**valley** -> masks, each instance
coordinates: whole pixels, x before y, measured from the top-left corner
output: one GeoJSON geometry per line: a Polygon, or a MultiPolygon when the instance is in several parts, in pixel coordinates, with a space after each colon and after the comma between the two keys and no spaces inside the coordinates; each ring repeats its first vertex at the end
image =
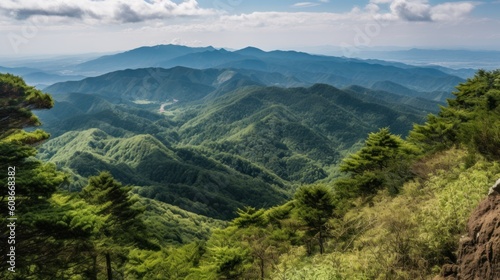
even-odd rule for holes
{"type": "Polygon", "coordinates": [[[0,129],[0,280],[500,280],[500,47],[500,1],[401,0],[307,1],[180,0],[77,0],[1,0],[0,5],[0,129]]]}
{"type": "Polygon", "coordinates": [[[211,47],[195,48],[172,45],[157,45],[104,56],[65,67],[73,76],[42,76],[45,80],[30,80],[32,70],[17,72],[37,88],[25,84],[20,77],[1,74],[4,95],[20,95],[2,99],[9,111],[2,120],[23,119],[3,127],[1,144],[6,162],[15,159],[24,170],[19,179],[29,188],[24,195],[25,237],[30,243],[20,244],[20,251],[31,262],[21,270],[39,280],[56,274],[62,279],[100,279],[110,272],[116,279],[383,279],[426,279],[439,273],[441,266],[457,261],[455,253],[468,216],[487,192],[488,184],[500,175],[496,145],[498,138],[498,71],[479,71],[469,78],[449,68],[418,67],[399,63],[317,55],[291,51],[265,51],[252,47],[231,51],[211,47]],[[39,248],[40,252],[56,252],[59,256],[49,261],[37,251],[30,250],[39,239],[52,249],[39,248]],[[26,115],[33,107],[35,116],[26,115]]]}
{"type": "MultiPolygon", "coordinates": [[[[300,87],[276,87],[277,82],[282,81],[287,73],[273,72],[269,75],[260,71],[244,69],[196,69],[177,66],[173,68],[145,68],[121,70],[82,80],[57,83],[44,89],[56,99],[53,110],[37,113],[53,138],[41,147],[39,157],[69,171],[73,176],[72,191],[86,186],[86,178],[101,170],[108,170],[121,182],[136,186],[134,192],[146,197],[159,200],[199,214],[221,219],[233,218],[237,209],[244,206],[267,207],[279,204],[290,198],[297,186],[319,182],[329,182],[339,176],[338,165],[342,157],[360,145],[367,134],[381,127],[389,127],[393,132],[405,136],[414,124],[423,122],[427,114],[438,110],[442,94],[434,93],[436,97],[432,98],[410,90],[404,95],[381,91],[382,85],[375,90],[358,86],[351,86],[341,89],[325,84],[305,85],[300,87]]],[[[335,58],[322,58],[299,53],[275,52],[267,53],[254,48],[247,48],[237,52],[236,56],[255,54],[266,59],[281,61],[292,64],[294,59],[332,62],[335,58]]],[[[197,55],[206,55],[206,51],[191,50],[197,55]]],[[[122,59],[126,53],[115,55],[122,59]]],[[[174,46],[159,46],[160,49],[174,46]]]]}

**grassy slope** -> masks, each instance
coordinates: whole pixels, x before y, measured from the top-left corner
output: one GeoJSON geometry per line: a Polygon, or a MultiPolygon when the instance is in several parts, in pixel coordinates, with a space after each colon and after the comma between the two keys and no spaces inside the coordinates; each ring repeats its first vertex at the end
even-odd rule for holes
{"type": "Polygon", "coordinates": [[[327,254],[307,258],[303,248],[296,248],[280,257],[280,263],[274,273],[273,279],[347,279],[429,279],[438,272],[443,264],[454,260],[454,253],[460,237],[466,230],[465,225],[470,214],[478,203],[487,193],[489,188],[500,175],[500,167],[497,163],[480,160],[474,165],[468,168],[464,164],[467,154],[464,150],[452,149],[422,160],[414,166],[419,178],[405,184],[400,195],[394,197],[382,192],[374,198],[373,204],[355,207],[333,226],[332,238],[327,247],[327,254]]]}

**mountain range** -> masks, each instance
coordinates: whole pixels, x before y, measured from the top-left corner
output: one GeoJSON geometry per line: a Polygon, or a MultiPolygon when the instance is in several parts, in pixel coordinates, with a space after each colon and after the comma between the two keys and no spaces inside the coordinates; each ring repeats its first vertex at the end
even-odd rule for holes
{"type": "Polygon", "coordinates": [[[450,95],[456,85],[473,75],[474,69],[452,69],[438,66],[418,67],[402,63],[370,59],[359,59],[310,54],[296,51],[266,51],[253,47],[248,47],[233,51],[211,47],[191,47],[176,45],[156,45],[158,46],[142,47],[123,52],[101,56],[91,55],[59,58],[52,60],[35,60],[31,63],[9,63],[12,67],[0,67],[0,72],[7,72],[21,75],[29,84],[42,88],[58,82],[82,80],[86,77],[94,77],[121,70],[147,68],[161,68],[168,69],[180,66],[200,70],[214,69],[235,71],[265,85],[286,87],[309,86],[318,83],[328,84],[340,88],[357,85],[376,90],[382,90],[397,94],[411,92],[412,97],[419,97],[444,102],[450,95]]]}
{"type": "Polygon", "coordinates": [[[52,137],[40,150],[40,158],[53,162],[73,176],[72,190],[78,190],[86,184],[86,178],[101,170],[108,170],[121,182],[136,186],[135,191],[143,196],[172,204],[192,212],[220,219],[233,218],[235,209],[248,205],[259,207],[275,205],[289,198],[296,187],[302,184],[332,179],[336,173],[336,167],[342,157],[362,141],[368,133],[382,127],[389,127],[395,133],[404,135],[416,123],[422,122],[427,114],[438,109],[439,102],[411,95],[411,91],[398,95],[379,90],[373,90],[359,86],[349,86],[341,90],[325,83],[306,87],[280,87],[267,85],[269,79],[289,81],[280,73],[270,76],[258,70],[195,69],[178,66],[170,69],[152,68],[121,70],[95,77],[55,84],[44,90],[54,96],[56,103],[53,109],[38,113],[52,137]]]}
{"type": "Polygon", "coordinates": [[[215,49],[211,47],[201,48],[194,48],[172,45],[160,45],[151,47],[143,47],[126,52],[102,57],[74,66],[74,73],[101,74],[116,70],[154,67],[169,68],[180,66],[197,69],[230,69],[242,71],[252,70],[275,75],[278,73],[287,78],[290,83],[283,83],[281,76],[281,81],[268,81],[268,85],[276,84],[283,86],[311,85],[317,83],[324,83],[339,87],[343,87],[355,84],[370,88],[375,84],[381,82],[391,82],[418,92],[434,93],[438,95],[444,92],[449,94],[457,84],[464,81],[461,77],[455,76],[451,70],[447,73],[434,68],[415,67],[398,63],[392,63],[374,60],[363,60],[310,54],[293,51],[271,51],[267,52],[253,47],[249,47],[234,51],[228,51],[224,49],[215,49]]]}
{"type": "Polygon", "coordinates": [[[103,56],[74,64],[63,61],[64,74],[59,74],[48,64],[46,72],[33,68],[2,68],[38,82],[61,79],[74,79],[55,83],[43,89],[57,100],[52,110],[37,112],[52,138],[41,147],[39,157],[55,163],[73,177],[69,190],[78,190],[85,186],[87,178],[101,170],[108,170],[120,181],[134,186],[134,191],[142,196],[171,204],[195,213],[219,219],[228,219],[235,216],[235,210],[246,205],[261,207],[275,205],[287,200],[299,185],[332,180],[338,176],[338,165],[341,159],[361,145],[367,134],[387,126],[393,133],[405,136],[415,123],[422,123],[428,113],[436,113],[458,83],[465,80],[448,71],[377,60],[364,60],[325,56],[293,51],[265,51],[252,47],[231,51],[211,47],[195,48],[172,45],[158,45],[103,56]]]}
{"type": "MultiPolygon", "coordinates": [[[[21,243],[19,255],[30,256],[28,273],[46,270],[41,278],[56,276],[97,279],[106,272],[109,278],[154,279],[278,279],[294,277],[306,279],[375,279],[383,275],[391,279],[427,279],[443,266],[442,272],[452,269],[459,237],[464,235],[467,215],[499,175],[496,126],[499,110],[498,71],[478,71],[474,78],[468,79],[466,70],[437,67],[418,67],[395,62],[322,56],[292,51],[265,51],[251,47],[233,51],[211,48],[195,48],[167,45],[143,48],[68,64],[63,60],[43,68],[33,67],[1,68],[34,79],[64,79],[44,88],[54,99],[53,109],[35,112],[43,124],[41,128],[51,134],[19,133],[4,139],[4,149],[10,154],[25,154],[27,166],[38,161],[29,156],[36,148],[15,146],[22,141],[37,143],[40,174],[21,177],[36,180],[31,189],[38,191],[40,179],[51,179],[43,187],[53,184],[53,192],[26,198],[30,204],[21,221],[29,243],[21,243]],[[71,75],[74,80],[63,80],[71,75]]],[[[2,75],[5,93],[25,93],[23,105],[43,96],[46,108],[51,107],[51,100],[13,75],[2,75]]],[[[17,101],[7,96],[7,109],[17,101]]]]}

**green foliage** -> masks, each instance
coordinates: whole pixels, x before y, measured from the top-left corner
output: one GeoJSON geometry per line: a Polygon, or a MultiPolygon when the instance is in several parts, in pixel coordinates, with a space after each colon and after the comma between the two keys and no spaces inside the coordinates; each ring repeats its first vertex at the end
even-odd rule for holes
{"type": "Polygon", "coordinates": [[[490,113],[480,116],[474,121],[463,125],[464,132],[468,134],[467,139],[469,146],[472,151],[476,151],[480,154],[492,160],[500,160],[500,151],[499,147],[500,139],[500,115],[494,115],[490,113]]]}
{"type": "Polygon", "coordinates": [[[500,157],[495,143],[498,143],[499,138],[498,134],[499,128],[497,124],[500,119],[500,85],[499,80],[500,74],[500,70],[489,71],[479,70],[474,77],[459,85],[454,93],[456,99],[448,99],[448,107],[443,107],[437,116],[430,116],[428,122],[423,125],[416,125],[414,129],[410,134],[410,140],[430,151],[448,148],[453,145],[464,144],[468,146],[472,151],[475,151],[488,158],[498,160],[500,157]]]}
{"type": "Polygon", "coordinates": [[[290,279],[291,280],[313,279],[336,280],[344,279],[361,280],[366,280],[371,279],[362,271],[358,271],[359,265],[354,259],[342,254],[332,254],[316,256],[309,259],[303,259],[303,248],[294,248],[287,253],[281,255],[279,265],[277,265],[270,278],[274,280],[290,279]]]}
{"type": "Polygon", "coordinates": [[[123,279],[182,279],[191,273],[192,267],[197,266],[206,246],[200,240],[206,239],[212,229],[223,226],[224,223],[190,213],[169,205],[143,198],[133,197],[139,201],[132,207],[144,209],[144,213],[138,216],[143,222],[127,220],[125,224],[116,220],[126,218],[111,209],[115,205],[126,213],[128,209],[123,209],[124,205],[107,203],[103,197],[111,194],[99,189],[103,186],[124,190],[118,183],[105,174],[105,176],[92,178],[93,190],[93,203],[89,203],[76,195],[54,194],[50,200],[51,208],[25,215],[23,221],[31,223],[34,229],[25,233],[37,237],[29,239],[29,245],[36,249],[35,242],[40,242],[46,248],[51,248],[48,253],[53,254],[50,261],[38,261],[41,255],[40,250],[24,251],[27,262],[32,263],[33,274],[40,277],[35,279],[47,279],[56,274],[65,279],[103,279],[106,274],[106,255],[109,254],[114,278],[123,279]],[[162,249],[158,251],[157,243],[162,244],[162,249]],[[55,239],[46,238],[52,235],[55,239]],[[134,228],[133,223],[140,226],[134,228]],[[178,237],[169,237],[174,234],[178,237]]]}
{"type": "Polygon", "coordinates": [[[238,217],[234,219],[233,218],[232,224],[240,228],[242,228],[247,227],[252,225],[257,226],[263,226],[264,224],[264,219],[263,215],[265,211],[262,209],[258,210],[252,207],[247,206],[243,209],[238,209],[237,211],[238,217]]]}
{"type": "MultiPolygon", "coordinates": [[[[411,135],[411,141],[406,141],[390,133],[387,128],[371,133],[361,149],[344,160],[339,168],[348,175],[337,181],[335,193],[329,193],[328,188],[316,186],[299,188],[293,202],[267,210],[248,208],[238,211],[239,217],[232,222],[233,226],[217,232],[207,241],[209,254],[203,257],[196,271],[205,273],[191,275],[204,276],[208,279],[226,278],[256,279],[258,270],[271,279],[428,279],[443,264],[455,261],[458,237],[464,233],[467,217],[485,194],[488,188],[500,175],[500,168],[497,163],[489,161],[496,156],[495,149],[498,139],[495,112],[485,113],[484,108],[490,110],[496,106],[495,92],[491,92],[485,103],[480,97],[461,101],[458,97],[460,107],[443,109],[439,116],[431,116],[427,125],[416,126],[411,135]],[[311,255],[310,237],[322,237],[322,231],[330,238],[320,245],[326,252],[320,256],[311,255]],[[261,252],[265,263],[271,263],[273,268],[255,269],[259,259],[256,252],[261,252]],[[446,149],[458,142],[468,145],[467,149],[446,149]],[[365,203],[367,194],[370,198],[370,204],[365,203]],[[438,153],[430,153],[437,150],[444,150],[438,153]],[[442,116],[448,116],[445,122],[442,116]]],[[[488,85],[478,86],[475,95],[479,97],[488,85]]]]}
{"type": "Polygon", "coordinates": [[[16,188],[16,196],[19,198],[23,197],[28,198],[33,202],[37,200],[41,197],[47,198],[57,189],[55,188],[65,182],[66,178],[63,174],[57,171],[53,165],[45,164],[32,158],[37,152],[34,146],[41,143],[50,136],[42,130],[36,130],[29,132],[22,129],[35,127],[41,125],[39,119],[33,114],[32,110],[43,109],[48,109],[52,107],[53,102],[51,97],[32,87],[26,85],[24,81],[19,77],[8,74],[0,74],[0,169],[5,171],[0,174],[0,183],[7,186],[7,171],[8,167],[15,168],[15,176],[18,185],[23,187],[16,188]]]}
{"type": "Polygon", "coordinates": [[[388,128],[382,128],[376,133],[371,133],[369,134],[364,147],[356,153],[343,160],[341,167],[341,171],[348,172],[355,174],[361,174],[366,171],[380,170],[388,167],[390,161],[394,159],[399,151],[399,148],[403,146],[403,140],[395,135],[391,135],[388,128]]]}
{"type": "Polygon", "coordinates": [[[90,277],[93,279],[98,279],[99,269],[97,262],[98,255],[104,255],[106,264],[106,273],[108,279],[112,278],[116,271],[123,267],[127,260],[126,256],[130,246],[135,246],[145,249],[159,249],[156,244],[151,243],[145,230],[145,226],[142,220],[138,219],[138,215],[142,213],[144,209],[139,209],[134,207],[136,200],[130,197],[130,193],[131,187],[123,187],[120,183],[115,180],[109,172],[102,172],[97,176],[90,177],[88,185],[82,190],[81,197],[88,203],[97,207],[99,215],[105,217],[104,224],[102,228],[97,233],[90,237],[92,250],[93,266],[90,277]]]}
{"type": "Polygon", "coordinates": [[[391,134],[388,128],[383,128],[375,133],[370,133],[364,145],[360,150],[344,159],[340,165],[340,170],[348,173],[349,177],[337,181],[337,187],[340,194],[345,197],[363,195],[371,195],[384,188],[389,189],[392,193],[397,193],[399,186],[411,176],[409,171],[410,161],[419,154],[419,150],[415,147],[402,139],[398,136],[391,134]]]}
{"type": "Polygon", "coordinates": [[[157,252],[134,249],[129,252],[128,258],[129,260],[125,267],[125,271],[126,279],[185,279],[192,273],[193,267],[197,266],[199,261],[205,250],[204,244],[200,242],[195,242],[178,248],[170,247],[157,252]]]}
{"type": "MultiPolygon", "coordinates": [[[[125,183],[139,186],[134,191],[145,197],[154,198],[167,203],[176,205],[192,212],[218,218],[226,219],[233,217],[236,209],[245,205],[260,206],[268,204],[275,204],[285,199],[286,195],[283,183],[278,180],[276,176],[267,175],[269,183],[264,182],[264,178],[254,178],[231,169],[215,160],[204,155],[196,149],[188,148],[169,148],[156,138],[150,135],[140,135],[119,138],[113,137],[98,129],[68,132],[46,143],[41,150],[41,158],[50,160],[73,171],[76,178],[96,175],[102,170],[109,170],[116,178],[125,183]]],[[[77,184],[84,184],[86,180],[80,180],[77,184]]]]}
{"type": "Polygon", "coordinates": [[[427,158],[421,163],[420,169],[429,171],[425,179],[421,178],[404,183],[398,196],[392,196],[386,191],[380,192],[373,197],[371,205],[356,206],[339,218],[330,222],[332,242],[326,243],[327,253],[320,256],[305,257],[308,248],[294,247],[285,254],[280,254],[280,258],[272,273],[272,279],[432,279],[436,267],[452,262],[456,259],[456,252],[459,238],[466,230],[465,226],[469,215],[485,195],[489,187],[500,175],[500,165],[480,158],[477,163],[468,169],[462,164],[468,153],[462,150],[450,150],[427,158]]]}
{"type": "MultiPolygon", "coordinates": [[[[1,139],[18,132],[22,129],[29,127],[39,126],[41,124],[38,118],[33,114],[32,110],[43,109],[49,109],[54,105],[51,97],[32,87],[26,85],[22,78],[9,74],[0,74],[0,118],[1,122],[0,131],[0,139],[1,139]]],[[[35,132],[39,134],[41,132],[35,132]]]]}
{"type": "Polygon", "coordinates": [[[251,267],[251,259],[249,253],[249,248],[237,237],[241,237],[241,233],[234,227],[229,227],[223,230],[218,230],[214,231],[212,236],[207,243],[206,254],[200,263],[199,269],[194,272],[190,279],[232,279],[240,277],[251,267]]]}
{"type": "Polygon", "coordinates": [[[50,135],[42,130],[25,131],[41,124],[38,118],[33,114],[32,110],[52,108],[53,103],[52,98],[33,87],[27,86],[21,78],[7,74],[0,74],[0,169],[4,171],[0,175],[0,184],[5,187],[6,192],[2,197],[2,211],[7,217],[7,201],[14,202],[8,204],[16,208],[10,210],[16,217],[22,217],[14,222],[16,226],[16,243],[8,243],[6,238],[9,234],[6,228],[2,229],[2,243],[14,245],[16,249],[16,256],[24,256],[16,259],[15,274],[11,274],[7,269],[6,255],[1,256],[0,278],[7,279],[17,278],[22,279],[65,278],[67,270],[78,261],[78,256],[74,256],[71,252],[79,249],[80,242],[76,244],[72,242],[88,236],[89,230],[87,222],[79,222],[67,216],[71,208],[52,203],[48,198],[55,192],[56,188],[66,181],[67,177],[64,173],[58,171],[55,165],[44,163],[34,158],[37,152],[35,146],[46,140],[50,135]],[[6,199],[7,186],[9,195],[16,200],[6,199]]]}
{"type": "MultiPolygon", "coordinates": [[[[97,209],[90,207],[84,203],[74,203],[69,196],[61,195],[55,195],[45,203],[39,203],[35,206],[30,207],[30,211],[22,214],[23,219],[17,219],[16,239],[21,241],[16,243],[16,255],[23,257],[16,260],[16,274],[23,279],[47,279],[51,278],[66,279],[78,275],[84,275],[86,271],[85,261],[87,261],[90,245],[88,241],[89,236],[100,230],[104,222],[97,214],[97,209]]],[[[3,279],[9,279],[7,274],[1,274],[3,279]]]]}
{"type": "Polygon", "coordinates": [[[189,212],[178,207],[155,200],[145,198],[138,196],[137,207],[145,209],[143,215],[141,215],[141,219],[144,223],[148,233],[151,235],[153,240],[163,246],[176,246],[191,243],[196,241],[208,239],[213,229],[225,227],[227,223],[222,221],[189,212]]]}
{"type": "MultiPolygon", "coordinates": [[[[49,88],[58,94],[54,110],[41,115],[48,121],[47,127],[56,137],[42,146],[39,158],[52,162],[71,173],[74,181],[67,189],[77,190],[86,185],[86,178],[106,169],[123,183],[138,186],[134,191],[142,196],[163,201],[195,213],[222,219],[234,218],[236,209],[249,205],[257,208],[279,204],[292,196],[292,190],[299,184],[309,184],[334,177],[329,171],[334,170],[340,159],[340,153],[364,138],[367,133],[381,126],[389,126],[404,135],[414,122],[423,118],[423,113],[383,101],[377,102],[365,96],[342,91],[327,85],[318,85],[308,88],[247,87],[231,88],[206,97],[206,102],[185,102],[200,97],[186,94],[182,101],[165,107],[169,114],[156,114],[159,104],[141,105],[131,103],[126,100],[138,92],[138,77],[142,75],[147,79],[151,73],[146,70],[132,70],[108,74],[109,81],[99,77],[90,79],[73,91],[90,93],[62,93],[81,83],[60,84],[49,88]],[[129,83],[122,83],[125,78],[129,83]]],[[[218,76],[218,70],[194,71],[187,69],[164,70],[155,68],[155,73],[175,76],[183,71],[191,78],[181,81],[168,80],[157,81],[162,85],[143,94],[150,94],[151,102],[164,101],[165,95],[176,94],[174,88],[162,90],[164,86],[196,80],[202,84],[218,76]]]]}
{"type": "Polygon", "coordinates": [[[432,151],[439,151],[450,147],[457,142],[458,137],[457,133],[458,129],[458,122],[455,120],[442,119],[434,115],[429,115],[427,122],[423,125],[415,125],[409,136],[410,136],[409,140],[423,148],[423,150],[432,151]]]}
{"type": "Polygon", "coordinates": [[[427,181],[428,187],[435,194],[423,203],[416,219],[422,222],[419,228],[421,242],[426,248],[428,253],[427,258],[434,263],[440,263],[455,259],[454,254],[457,248],[457,241],[462,234],[466,231],[466,223],[470,214],[487,193],[489,187],[500,175],[500,167],[497,162],[492,163],[481,160],[467,170],[452,170],[451,174],[438,174],[432,177],[427,181]]]}
{"type": "Polygon", "coordinates": [[[183,136],[183,142],[192,145],[207,147],[216,158],[219,153],[235,154],[263,167],[287,181],[306,183],[310,184],[327,177],[326,168],[339,161],[339,152],[344,148],[348,148],[362,139],[370,131],[382,126],[389,126],[402,134],[406,133],[413,121],[419,121],[423,115],[414,115],[404,110],[397,112],[382,105],[363,102],[360,98],[326,85],[317,85],[309,88],[298,88],[282,89],[274,87],[262,88],[243,88],[206,103],[201,109],[197,108],[192,110],[195,117],[190,117],[180,128],[179,134],[183,136]],[[403,113],[403,118],[397,118],[403,113]]]}
{"type": "MultiPolygon", "coordinates": [[[[44,145],[40,157],[71,171],[78,184],[85,184],[80,196],[52,192],[66,178],[52,165],[44,165],[32,158],[37,152],[30,146],[45,140],[49,135],[41,131],[25,132],[21,129],[39,124],[25,109],[50,105],[44,95],[26,87],[13,76],[4,77],[2,86],[16,93],[16,85],[27,98],[5,103],[18,108],[20,120],[5,126],[0,143],[1,159],[26,168],[18,182],[27,188],[21,192],[22,203],[31,206],[23,212],[20,252],[30,266],[19,265],[25,278],[90,279],[109,278],[144,279],[427,279],[439,265],[455,260],[457,239],[464,231],[467,217],[500,173],[500,167],[491,160],[498,159],[500,87],[498,71],[480,71],[476,76],[458,87],[453,100],[436,116],[429,116],[427,124],[415,126],[408,141],[390,133],[390,129],[404,135],[412,123],[420,120],[421,113],[379,100],[372,103],[358,91],[346,92],[322,84],[307,88],[248,87],[207,96],[205,102],[171,108],[167,117],[126,105],[112,104],[101,98],[85,98],[81,95],[61,97],[61,107],[52,115],[51,122],[59,136],[44,145]],[[298,187],[293,201],[266,209],[283,201],[297,185],[326,179],[339,162],[341,155],[377,127],[386,127],[369,135],[359,150],[345,158],[338,168],[346,175],[331,186],[319,184],[298,187]],[[185,209],[220,218],[234,218],[229,224],[191,213],[185,209]],[[123,187],[115,178],[138,187],[123,187]],[[102,171],[111,170],[86,180],[82,178],[102,171]],[[132,190],[157,201],[130,194],[132,190]],[[164,200],[182,208],[164,204],[164,200]]],[[[155,101],[165,98],[164,88],[173,84],[164,80],[152,94],[155,101]]],[[[211,90],[205,81],[200,81],[197,99],[211,90]]],[[[138,90],[137,83],[129,83],[123,93],[129,97],[138,90]]],[[[86,91],[100,90],[101,95],[109,89],[98,85],[85,85],[86,91]]],[[[198,80],[194,72],[183,69],[190,79],[198,80]]],[[[116,92],[108,97],[118,104],[116,92]]],[[[138,73],[126,71],[115,75],[138,73]]]]}
{"type": "Polygon", "coordinates": [[[139,210],[132,207],[136,201],[131,200],[129,194],[131,187],[124,187],[113,178],[109,172],[102,172],[97,176],[89,177],[89,183],[82,191],[81,195],[88,203],[100,206],[100,213],[105,216],[111,214],[111,218],[117,220],[110,223],[109,225],[115,224],[117,223],[123,229],[128,229],[129,223],[134,221],[135,218],[140,214],[139,210]]]}
{"type": "Polygon", "coordinates": [[[334,197],[331,191],[326,186],[320,185],[312,185],[314,186],[303,187],[298,189],[295,195],[295,202],[297,209],[298,218],[304,222],[307,228],[306,233],[311,238],[317,237],[319,243],[320,253],[323,254],[324,250],[324,240],[327,233],[326,224],[333,216],[335,207],[334,202],[334,197]]]}

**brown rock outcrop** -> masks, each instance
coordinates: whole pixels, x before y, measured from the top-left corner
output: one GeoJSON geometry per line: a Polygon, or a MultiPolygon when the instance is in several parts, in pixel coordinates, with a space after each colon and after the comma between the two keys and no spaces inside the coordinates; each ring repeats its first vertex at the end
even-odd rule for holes
{"type": "Polygon", "coordinates": [[[490,190],[488,197],[482,201],[474,211],[469,219],[467,226],[469,235],[461,237],[459,246],[457,264],[444,266],[439,279],[473,280],[495,280],[500,279],[500,194],[497,189],[500,184],[500,179],[490,190]]]}

